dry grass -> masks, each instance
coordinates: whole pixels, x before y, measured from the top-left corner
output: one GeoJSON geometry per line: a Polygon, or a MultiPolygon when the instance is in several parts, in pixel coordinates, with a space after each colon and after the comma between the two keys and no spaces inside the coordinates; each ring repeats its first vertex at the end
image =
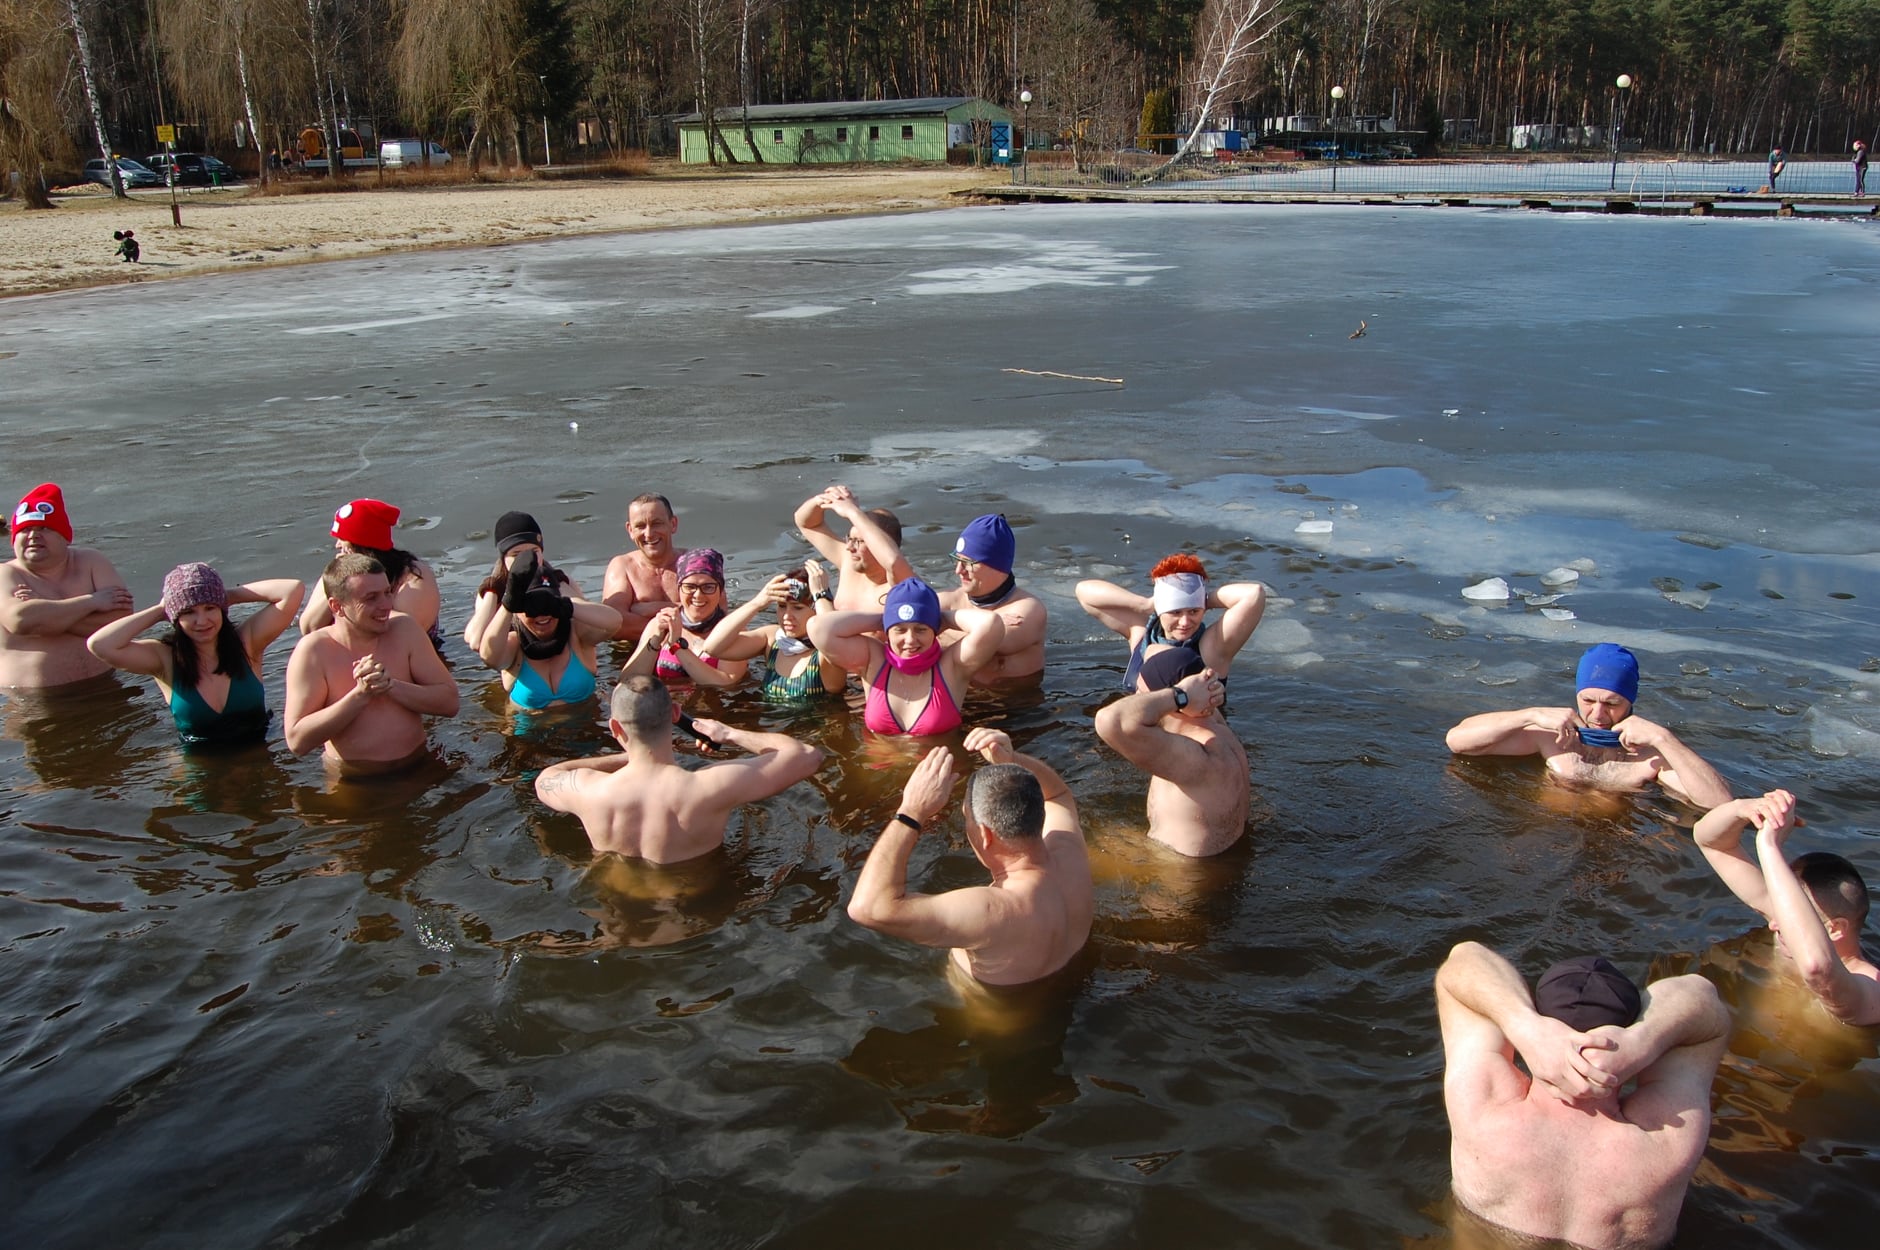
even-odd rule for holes
{"type": "Polygon", "coordinates": [[[472,170],[467,162],[455,159],[448,165],[376,170],[353,170],[337,181],[322,174],[299,173],[273,178],[265,187],[256,185],[252,193],[259,196],[298,196],[344,192],[407,190],[475,185],[508,185],[542,181],[595,180],[647,177],[653,168],[646,152],[633,151],[591,162],[533,168],[484,166],[472,170]]]}

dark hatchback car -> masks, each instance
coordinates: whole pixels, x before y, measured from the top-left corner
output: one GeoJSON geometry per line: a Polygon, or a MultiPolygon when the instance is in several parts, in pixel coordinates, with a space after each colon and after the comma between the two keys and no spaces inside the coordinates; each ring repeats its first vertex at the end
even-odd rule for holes
{"type": "MultiPolygon", "coordinates": [[[[164,179],[161,175],[138,161],[122,156],[116,158],[120,176],[125,187],[142,187],[163,185],[164,179]]],[[[107,162],[102,158],[94,158],[86,162],[84,173],[85,180],[107,186],[112,185],[107,162]]]]}
{"type": "Polygon", "coordinates": [[[173,168],[177,185],[226,185],[237,181],[233,169],[215,157],[188,152],[166,153],[159,152],[146,157],[143,163],[163,177],[167,177],[173,168]]]}

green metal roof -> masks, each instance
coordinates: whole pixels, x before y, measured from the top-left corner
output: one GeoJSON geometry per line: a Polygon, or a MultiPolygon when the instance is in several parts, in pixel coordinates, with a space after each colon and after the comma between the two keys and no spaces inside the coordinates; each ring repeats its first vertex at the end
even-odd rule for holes
{"type": "MultiPolygon", "coordinates": [[[[943,115],[962,106],[978,102],[978,97],[953,96],[904,99],[757,105],[750,106],[749,115],[753,122],[838,120],[943,115]]],[[[735,105],[714,110],[718,122],[739,121],[744,117],[743,107],[735,105]]],[[[695,111],[677,118],[679,124],[700,124],[703,120],[702,113],[695,111]]],[[[1006,110],[988,103],[988,107],[1002,115],[1006,110]]]]}

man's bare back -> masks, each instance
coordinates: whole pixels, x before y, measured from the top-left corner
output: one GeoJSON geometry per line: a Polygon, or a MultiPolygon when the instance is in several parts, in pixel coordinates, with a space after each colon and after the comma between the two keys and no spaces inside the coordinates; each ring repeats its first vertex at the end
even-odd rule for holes
{"type": "Polygon", "coordinates": [[[622,753],[560,762],[543,771],[536,780],[536,795],[551,808],[578,816],[596,852],[617,854],[657,864],[681,863],[721,847],[729,817],[740,805],[768,798],[813,774],[824,759],[823,752],[782,734],[750,732],[703,719],[693,723],[698,733],[721,745],[749,751],[752,756],[688,769],[676,762],[671,739],[672,704],[670,695],[658,680],[643,676],[624,679],[611,698],[609,727],[622,753]]]}
{"type": "Polygon", "coordinates": [[[1227,850],[1244,835],[1250,810],[1250,778],[1246,751],[1221,714],[1226,688],[1212,669],[1199,669],[1169,686],[1160,685],[1165,669],[1173,673],[1178,656],[1188,656],[1188,666],[1199,665],[1199,656],[1173,647],[1167,660],[1155,655],[1144,666],[1144,684],[1151,687],[1105,706],[1095,720],[1100,739],[1151,776],[1146,803],[1149,837],[1184,855],[1203,858],[1227,850]]]}
{"type": "Polygon", "coordinates": [[[1608,963],[1587,959],[1564,961],[1542,977],[1539,991],[1550,1014],[1542,1014],[1521,975],[1506,960],[1475,942],[1456,945],[1436,977],[1436,995],[1446,1061],[1444,1096],[1451,1129],[1453,1191],[1458,1202],[1479,1217],[1519,1234],[1602,1250],[1663,1246],[1672,1238],[1689,1180],[1702,1157],[1709,1131],[1709,1089],[1728,1036],[1730,1019],[1709,982],[1695,975],[1664,979],[1639,992],[1608,963]]]}

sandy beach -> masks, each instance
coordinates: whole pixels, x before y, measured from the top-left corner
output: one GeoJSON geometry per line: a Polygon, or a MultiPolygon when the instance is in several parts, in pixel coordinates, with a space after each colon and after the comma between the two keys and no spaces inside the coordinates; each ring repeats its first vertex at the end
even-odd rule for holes
{"type": "Polygon", "coordinates": [[[55,210],[27,212],[15,202],[0,203],[0,296],[361,256],[408,249],[497,244],[570,235],[930,209],[958,202],[959,194],[1001,179],[993,170],[946,167],[907,169],[702,173],[672,165],[638,178],[452,185],[283,196],[254,196],[245,189],[179,191],[182,227],[172,225],[169,190],[136,192],[127,204],[104,192],[55,196],[55,210]],[[113,230],[132,229],[143,248],[141,263],[128,265],[114,255],[113,230]]]}

